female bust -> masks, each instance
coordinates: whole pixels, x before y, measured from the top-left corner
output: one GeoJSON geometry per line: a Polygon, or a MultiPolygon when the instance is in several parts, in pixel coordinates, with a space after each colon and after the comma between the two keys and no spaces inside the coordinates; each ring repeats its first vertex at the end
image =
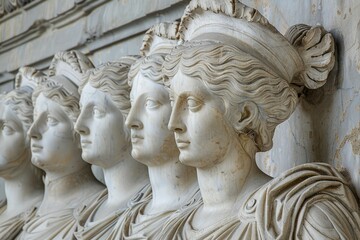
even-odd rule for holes
{"type": "Polygon", "coordinates": [[[26,134],[33,120],[33,106],[31,97],[36,81],[43,78],[41,73],[32,68],[26,67],[20,68],[16,78],[16,88],[0,98],[0,176],[5,182],[6,203],[0,209],[0,239],[14,239],[20,233],[25,222],[29,220],[35,213],[42,199],[43,195],[42,171],[32,165],[31,160],[30,139],[26,134]]]}
{"type": "Polygon", "coordinates": [[[97,166],[103,169],[105,182],[107,189],[92,203],[87,208],[81,215],[78,224],[78,229],[75,235],[78,239],[107,239],[117,221],[121,221],[122,214],[131,206],[134,206],[148,197],[151,193],[146,166],[134,160],[131,156],[130,130],[125,126],[125,121],[130,109],[130,88],[127,82],[127,77],[131,64],[138,58],[134,57],[123,57],[119,61],[107,63],[95,69],[90,70],[85,74],[80,89],[81,97],[80,101],[81,111],[75,126],[76,131],[80,134],[83,159],[89,163],[97,166]]]}
{"type": "Polygon", "coordinates": [[[140,204],[128,213],[124,222],[124,228],[117,233],[121,239],[154,239],[162,228],[164,223],[171,214],[185,205],[192,201],[198,191],[196,180],[195,170],[180,163],[178,158],[179,154],[175,142],[173,133],[167,129],[171,108],[169,96],[162,82],[161,67],[166,55],[176,43],[175,34],[179,23],[162,23],[149,29],[145,35],[141,51],[144,56],[133,65],[129,73],[129,84],[131,88],[130,98],[131,102],[131,109],[126,121],[127,126],[131,129],[132,155],[135,159],[148,167],[150,181],[152,189],[152,198],[140,204]]]}
{"type": "Polygon", "coordinates": [[[180,150],[180,159],[183,164],[196,167],[203,203],[189,213],[187,219],[182,226],[173,229],[169,223],[164,233],[163,238],[188,239],[355,239],[359,236],[359,223],[358,206],[355,198],[343,177],[329,165],[321,164],[308,164],[297,167],[286,172],[278,178],[272,180],[259,170],[255,162],[255,152],[271,149],[273,134],[276,126],[287,119],[293,111],[297,102],[297,93],[292,85],[303,83],[310,88],[322,85],[334,64],[333,39],[319,27],[311,29],[304,27],[292,30],[289,38],[298,44],[299,50],[295,48],[262,17],[257,11],[235,1],[205,1],[199,0],[191,2],[185,12],[179,31],[179,36],[188,41],[176,48],[169,54],[164,63],[164,72],[167,83],[170,87],[170,95],[174,102],[169,124],[169,128],[175,132],[175,138],[180,150]],[[315,51],[317,55],[308,62],[304,56],[310,56],[315,51]]]}
{"type": "Polygon", "coordinates": [[[74,209],[88,200],[94,198],[104,188],[92,175],[90,165],[82,160],[79,137],[74,130],[74,124],[80,112],[79,105],[79,96],[77,92],[76,82],[84,71],[92,66],[85,56],[75,51],[55,54],[50,70],[49,83],[42,85],[35,90],[33,96],[35,119],[28,133],[31,139],[32,163],[46,172],[44,198],[35,217],[24,226],[23,239],[71,239],[75,226],[74,209]]]}

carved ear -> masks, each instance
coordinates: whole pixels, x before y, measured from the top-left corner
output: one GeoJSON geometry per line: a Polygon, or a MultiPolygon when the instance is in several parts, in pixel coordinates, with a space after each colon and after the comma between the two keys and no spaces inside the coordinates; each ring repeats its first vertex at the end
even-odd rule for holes
{"type": "Polygon", "coordinates": [[[236,116],[235,128],[240,132],[248,133],[253,129],[253,125],[258,118],[259,112],[259,110],[256,104],[250,101],[249,101],[242,104],[236,116]]]}

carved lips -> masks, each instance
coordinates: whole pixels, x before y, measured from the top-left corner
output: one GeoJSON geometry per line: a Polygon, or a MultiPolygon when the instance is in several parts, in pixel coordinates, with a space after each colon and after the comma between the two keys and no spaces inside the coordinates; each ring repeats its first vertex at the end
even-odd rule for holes
{"type": "Polygon", "coordinates": [[[189,146],[190,142],[191,141],[188,141],[176,138],[176,142],[177,146],[179,149],[183,149],[189,146]]]}
{"type": "Polygon", "coordinates": [[[135,134],[133,135],[131,135],[131,141],[134,145],[134,143],[138,143],[140,141],[144,139],[143,137],[135,134]]]}
{"type": "Polygon", "coordinates": [[[82,149],[85,148],[91,144],[91,141],[87,140],[81,140],[81,145],[82,149]]]}
{"type": "Polygon", "coordinates": [[[36,144],[33,143],[31,146],[31,151],[34,153],[39,152],[44,148],[40,145],[36,144]]]}

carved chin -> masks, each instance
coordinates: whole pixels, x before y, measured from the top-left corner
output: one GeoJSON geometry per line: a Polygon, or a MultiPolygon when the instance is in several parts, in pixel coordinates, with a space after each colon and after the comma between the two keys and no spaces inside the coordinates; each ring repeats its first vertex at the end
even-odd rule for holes
{"type": "Polygon", "coordinates": [[[144,158],[141,150],[137,149],[137,147],[133,146],[131,153],[132,157],[136,160],[140,162],[144,163],[144,159],[142,158],[144,158]]]}
{"type": "Polygon", "coordinates": [[[86,151],[82,150],[82,155],[81,155],[83,160],[88,163],[90,164],[97,165],[98,165],[95,158],[91,157],[91,154],[86,151]]]}
{"type": "Polygon", "coordinates": [[[43,169],[44,165],[45,167],[45,162],[42,160],[37,156],[32,156],[31,163],[32,161],[32,164],[39,168],[43,169]]]}
{"type": "Polygon", "coordinates": [[[184,151],[180,151],[179,159],[181,163],[187,166],[195,167],[196,168],[200,168],[206,166],[206,162],[202,161],[200,161],[192,156],[192,155],[184,151]]]}

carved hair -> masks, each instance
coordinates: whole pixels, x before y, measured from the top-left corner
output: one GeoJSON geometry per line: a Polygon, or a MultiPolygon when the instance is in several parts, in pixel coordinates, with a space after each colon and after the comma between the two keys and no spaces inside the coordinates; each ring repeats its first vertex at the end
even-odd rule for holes
{"type": "Polygon", "coordinates": [[[257,9],[249,7],[237,0],[191,0],[184,12],[179,27],[178,36],[182,41],[201,40],[213,40],[220,41],[225,44],[234,45],[243,51],[248,53],[261,61],[280,76],[298,87],[302,90],[302,86],[312,89],[316,89],[326,83],[329,73],[333,68],[335,60],[334,49],[335,44],[331,34],[326,32],[321,26],[312,27],[304,25],[296,25],[290,28],[285,36],[278,32],[257,9]]]}
{"type": "Polygon", "coordinates": [[[174,45],[176,44],[177,40],[177,34],[179,26],[179,22],[174,21],[170,23],[164,22],[157,24],[153,26],[148,30],[146,32],[143,39],[142,45],[140,49],[140,54],[143,56],[147,56],[155,52],[160,53],[160,52],[165,53],[169,52],[174,45]]]}
{"type": "MultiPolygon", "coordinates": [[[[22,124],[24,132],[27,133],[30,127],[33,122],[33,104],[32,100],[33,88],[29,86],[25,85],[20,87],[20,80],[18,80],[16,85],[16,89],[15,89],[4,95],[1,95],[0,100],[2,103],[10,107],[10,108],[17,116],[20,120],[22,124]]],[[[19,74],[17,74],[16,78],[19,79],[23,77],[29,77],[25,72],[31,72],[34,79],[30,80],[34,80],[40,77],[38,82],[44,79],[40,72],[32,71],[36,69],[24,67],[19,69],[19,74]],[[32,74],[36,72],[36,77],[32,74]]],[[[42,177],[44,176],[44,172],[40,169],[31,164],[29,165],[32,171],[38,179],[40,181],[42,181],[42,177]]],[[[29,148],[30,144],[30,140],[26,134],[26,144],[29,148]]]]}
{"type": "Polygon", "coordinates": [[[24,132],[27,132],[31,125],[33,121],[33,113],[32,94],[33,90],[32,88],[27,86],[23,86],[23,87],[18,88],[11,91],[2,97],[1,100],[4,104],[10,107],[13,112],[15,112],[15,113],[22,123],[24,132]]]}
{"type": "Polygon", "coordinates": [[[304,70],[301,72],[294,78],[292,83],[296,85],[303,85],[310,89],[316,89],[322,86],[326,83],[330,72],[333,68],[335,63],[335,42],[331,34],[326,32],[322,26],[316,26],[312,27],[304,24],[298,24],[289,28],[285,35],[289,42],[296,48],[304,63],[304,70]]]}
{"type": "MultiPolygon", "coordinates": [[[[110,97],[122,114],[124,124],[131,107],[130,98],[130,93],[131,89],[127,82],[127,78],[129,70],[131,65],[138,57],[132,56],[122,58],[119,62],[109,62],[98,67],[94,69],[87,71],[82,80],[79,90],[80,94],[81,94],[83,87],[88,83],[93,87],[108,95],[110,97]]],[[[124,125],[124,129],[126,137],[130,142],[130,133],[128,128],[124,125]]]]}
{"type": "Polygon", "coordinates": [[[132,65],[128,75],[128,82],[131,87],[132,83],[136,75],[139,73],[146,78],[155,82],[156,83],[163,85],[162,65],[165,59],[165,57],[177,43],[177,39],[176,37],[179,25],[179,22],[165,23],[167,22],[153,25],[145,34],[140,52],[144,57],[138,60],[132,65]]]}
{"type": "Polygon", "coordinates": [[[89,59],[82,53],[76,50],[70,50],[72,51],[57,52],[54,56],[50,65],[48,75],[48,82],[39,86],[34,92],[33,97],[33,103],[36,104],[36,98],[41,94],[59,104],[70,119],[74,125],[80,113],[79,100],[79,96],[77,90],[80,79],[82,75],[87,70],[93,67],[93,65],[89,59]]]}
{"type": "Polygon", "coordinates": [[[281,78],[259,60],[237,48],[237,47],[212,41],[193,41],[177,47],[167,56],[163,66],[163,72],[165,76],[165,84],[169,86],[169,81],[179,70],[186,75],[200,81],[214,94],[221,98],[226,109],[225,116],[233,126],[238,134],[254,135],[253,138],[259,151],[268,151],[272,146],[272,138],[276,126],[287,119],[295,109],[297,101],[297,93],[289,84],[286,80],[281,78]],[[255,104],[257,109],[254,113],[253,121],[244,129],[236,129],[235,121],[240,119],[231,119],[232,113],[237,112],[241,109],[243,105],[250,102],[255,104]]]}
{"type": "Polygon", "coordinates": [[[138,60],[132,65],[128,75],[128,84],[131,86],[136,75],[139,73],[146,78],[159,84],[164,85],[163,79],[162,68],[165,58],[166,54],[160,54],[154,53],[149,56],[145,57],[142,58],[138,60]]]}
{"type": "Polygon", "coordinates": [[[50,65],[48,76],[52,76],[56,75],[57,71],[57,66],[59,62],[63,62],[68,64],[71,68],[74,71],[82,74],[86,72],[89,68],[93,68],[94,67],[92,63],[84,54],[79,51],[75,50],[73,50],[69,51],[59,52],[55,54],[50,65]]]}
{"type": "Polygon", "coordinates": [[[88,83],[93,87],[107,94],[113,101],[117,107],[121,112],[125,120],[129,112],[131,107],[130,98],[130,88],[127,82],[127,76],[131,65],[135,60],[137,58],[133,58],[130,62],[118,61],[120,62],[109,62],[98,67],[94,69],[87,71],[82,80],[82,82],[79,88],[79,92],[81,93],[84,86],[88,83]]]}
{"type": "Polygon", "coordinates": [[[33,121],[33,104],[32,99],[33,89],[36,85],[45,82],[45,77],[43,73],[31,67],[21,67],[18,72],[15,79],[15,89],[6,94],[2,96],[2,101],[12,109],[16,114],[21,121],[23,125],[25,133],[27,132],[31,125],[33,121]]]}
{"type": "Polygon", "coordinates": [[[36,86],[41,84],[45,82],[46,80],[46,78],[43,72],[39,71],[32,67],[21,67],[18,72],[15,78],[15,88],[18,88],[22,86],[28,86],[32,88],[35,88],[36,86]]]}
{"type": "Polygon", "coordinates": [[[75,96],[71,94],[61,85],[56,82],[56,75],[55,77],[49,78],[47,83],[41,85],[37,88],[35,90],[33,94],[33,98],[34,108],[36,101],[37,97],[41,94],[59,104],[64,111],[72,122],[74,126],[77,119],[80,113],[79,100],[78,96],[75,96]]]}

